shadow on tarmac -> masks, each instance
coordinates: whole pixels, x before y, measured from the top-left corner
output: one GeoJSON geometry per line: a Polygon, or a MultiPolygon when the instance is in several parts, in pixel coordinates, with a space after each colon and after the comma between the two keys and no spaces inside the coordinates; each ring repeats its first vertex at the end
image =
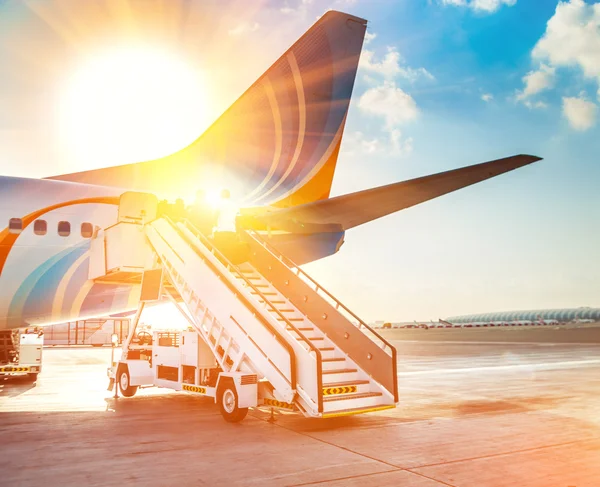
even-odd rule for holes
{"type": "Polygon", "coordinates": [[[0,378],[0,397],[5,397],[7,398],[16,397],[32,389],[36,386],[36,383],[31,381],[27,376],[9,376],[0,378]]]}

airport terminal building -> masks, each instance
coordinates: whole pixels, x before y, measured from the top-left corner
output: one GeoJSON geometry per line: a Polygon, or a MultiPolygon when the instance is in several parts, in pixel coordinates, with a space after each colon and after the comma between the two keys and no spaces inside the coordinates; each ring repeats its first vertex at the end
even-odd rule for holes
{"type": "Polygon", "coordinates": [[[600,308],[581,307],[577,308],[513,311],[497,312],[467,315],[457,316],[447,318],[446,321],[457,324],[470,323],[527,322],[547,321],[570,322],[580,320],[600,321],[600,308]]]}

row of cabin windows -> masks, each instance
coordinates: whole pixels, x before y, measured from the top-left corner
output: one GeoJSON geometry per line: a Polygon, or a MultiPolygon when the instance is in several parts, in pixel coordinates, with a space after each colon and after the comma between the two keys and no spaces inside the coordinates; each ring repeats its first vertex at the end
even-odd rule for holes
{"type": "MultiPolygon", "coordinates": [[[[9,233],[18,234],[23,231],[23,222],[21,218],[11,218],[9,221],[9,233]]],[[[34,220],[33,230],[35,235],[46,235],[48,229],[47,220],[34,220]]],[[[59,221],[57,226],[58,236],[67,237],[71,234],[71,224],[67,221],[59,221]]],[[[92,224],[88,222],[81,223],[80,232],[82,237],[87,238],[92,238],[94,229],[92,224]]]]}

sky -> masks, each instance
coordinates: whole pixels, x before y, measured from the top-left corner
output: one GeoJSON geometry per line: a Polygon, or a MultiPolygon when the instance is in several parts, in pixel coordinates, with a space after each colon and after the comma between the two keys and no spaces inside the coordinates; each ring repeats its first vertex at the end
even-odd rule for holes
{"type": "Polygon", "coordinates": [[[366,320],[425,320],[479,312],[600,305],[600,12],[600,3],[580,0],[259,0],[242,1],[140,0],[0,0],[0,175],[38,177],[156,158],[177,151],[193,140],[329,8],[366,18],[369,22],[332,191],[337,195],[521,153],[544,157],[541,162],[348,231],[340,253],[306,266],[306,270],[366,320]],[[144,85],[127,75],[126,67],[145,60],[144,85]]]}

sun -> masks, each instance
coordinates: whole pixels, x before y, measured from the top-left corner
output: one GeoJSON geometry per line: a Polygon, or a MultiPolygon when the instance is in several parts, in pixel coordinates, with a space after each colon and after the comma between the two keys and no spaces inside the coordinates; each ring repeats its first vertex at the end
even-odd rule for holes
{"type": "Polygon", "coordinates": [[[210,98],[206,96],[205,83],[201,71],[171,52],[145,47],[123,47],[96,54],[80,65],[74,72],[67,84],[60,108],[60,125],[63,144],[80,165],[100,167],[135,162],[157,158],[179,150],[197,138],[207,126],[210,98]]]}

